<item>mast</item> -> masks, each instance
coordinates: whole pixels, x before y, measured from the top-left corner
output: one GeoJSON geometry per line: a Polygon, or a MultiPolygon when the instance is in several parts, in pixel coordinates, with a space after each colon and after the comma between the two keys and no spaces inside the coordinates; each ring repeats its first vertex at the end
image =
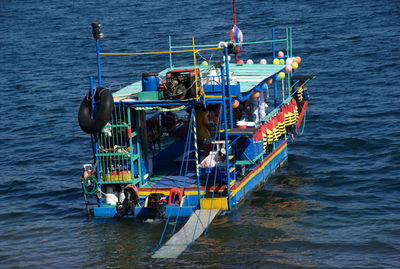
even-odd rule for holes
{"type": "Polygon", "coordinates": [[[236,13],[236,0],[233,0],[232,4],[233,6],[233,25],[236,25],[237,20],[236,13]]]}

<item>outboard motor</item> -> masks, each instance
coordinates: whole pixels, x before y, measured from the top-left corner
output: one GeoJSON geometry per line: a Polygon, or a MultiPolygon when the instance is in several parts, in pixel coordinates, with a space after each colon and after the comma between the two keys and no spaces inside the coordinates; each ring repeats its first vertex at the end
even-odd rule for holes
{"type": "Polygon", "coordinates": [[[133,217],[135,208],[139,201],[139,194],[138,190],[135,185],[131,184],[127,185],[128,186],[123,187],[125,198],[122,203],[120,202],[117,203],[117,208],[116,206],[117,211],[117,215],[120,217],[131,215],[132,215],[133,217]]]}
{"type": "Polygon", "coordinates": [[[158,218],[162,219],[165,218],[165,207],[167,203],[167,200],[164,194],[160,193],[153,193],[148,196],[148,202],[147,207],[150,210],[152,218],[156,219],[158,218]]]}

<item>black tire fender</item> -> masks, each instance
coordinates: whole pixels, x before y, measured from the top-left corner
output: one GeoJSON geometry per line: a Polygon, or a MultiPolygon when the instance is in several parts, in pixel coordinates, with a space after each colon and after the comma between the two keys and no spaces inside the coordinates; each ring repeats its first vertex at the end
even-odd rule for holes
{"type": "Polygon", "coordinates": [[[111,118],[113,109],[113,104],[114,102],[113,97],[109,89],[103,88],[97,88],[94,97],[96,102],[99,102],[95,109],[95,118],[91,119],[92,106],[91,99],[85,97],[82,101],[79,110],[78,117],[79,125],[83,131],[90,134],[94,134],[100,132],[111,118]]]}

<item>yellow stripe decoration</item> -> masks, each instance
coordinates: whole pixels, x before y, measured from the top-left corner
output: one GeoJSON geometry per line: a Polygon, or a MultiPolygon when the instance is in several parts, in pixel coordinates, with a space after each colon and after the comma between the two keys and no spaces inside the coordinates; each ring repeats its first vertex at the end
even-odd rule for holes
{"type": "Polygon", "coordinates": [[[256,170],[252,172],[246,180],[239,185],[236,189],[232,191],[232,196],[235,196],[237,192],[241,189],[256,175],[264,169],[264,167],[270,163],[272,159],[273,159],[287,147],[287,143],[285,142],[283,143],[285,143],[276,153],[269,157],[267,161],[256,170]]]}

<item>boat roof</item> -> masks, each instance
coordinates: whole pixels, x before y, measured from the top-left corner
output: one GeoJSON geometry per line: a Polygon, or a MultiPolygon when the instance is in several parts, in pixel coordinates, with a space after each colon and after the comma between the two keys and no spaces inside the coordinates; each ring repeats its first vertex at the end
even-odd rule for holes
{"type": "MultiPolygon", "coordinates": [[[[237,80],[240,84],[241,93],[245,93],[250,91],[264,80],[274,75],[284,69],[285,65],[265,64],[235,64],[229,63],[229,71],[233,72],[237,80]]],[[[125,87],[114,93],[113,92],[114,97],[120,97],[127,96],[138,93],[142,91],[142,81],[137,81],[125,87]]],[[[161,76],[165,76],[167,72],[178,69],[193,69],[193,66],[185,66],[181,67],[174,67],[165,69],[158,74],[161,76]]],[[[199,68],[202,74],[206,75],[210,68],[210,66],[198,66],[195,68],[199,68]]]]}

